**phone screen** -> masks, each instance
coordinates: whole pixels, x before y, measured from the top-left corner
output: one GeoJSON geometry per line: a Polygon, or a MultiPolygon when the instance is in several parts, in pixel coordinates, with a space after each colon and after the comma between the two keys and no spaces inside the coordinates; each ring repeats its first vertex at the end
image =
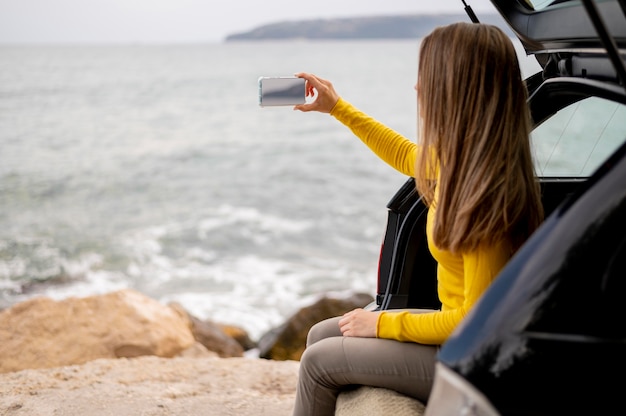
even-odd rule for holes
{"type": "Polygon", "coordinates": [[[305,103],[305,81],[303,78],[291,77],[259,77],[259,106],[285,106],[305,103]]]}

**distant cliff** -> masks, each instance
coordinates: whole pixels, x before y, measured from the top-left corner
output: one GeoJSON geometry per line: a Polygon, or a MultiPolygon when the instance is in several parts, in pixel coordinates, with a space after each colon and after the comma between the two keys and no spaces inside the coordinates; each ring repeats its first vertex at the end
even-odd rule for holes
{"type": "MultiPolygon", "coordinates": [[[[281,22],[264,25],[245,32],[233,34],[226,37],[225,41],[262,40],[301,39],[393,39],[420,38],[426,35],[435,27],[461,21],[470,22],[466,14],[429,14],[427,15],[410,15],[325,19],[290,21],[281,22]]],[[[506,28],[504,22],[499,15],[492,14],[479,16],[481,22],[493,24],[506,28]]]]}

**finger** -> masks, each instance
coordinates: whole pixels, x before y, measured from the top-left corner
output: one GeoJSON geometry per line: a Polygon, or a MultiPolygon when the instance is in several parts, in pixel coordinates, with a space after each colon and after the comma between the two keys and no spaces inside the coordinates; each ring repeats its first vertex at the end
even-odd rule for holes
{"type": "Polygon", "coordinates": [[[313,86],[307,80],[305,87],[305,97],[314,96],[314,92],[315,90],[313,86]]]}
{"type": "Polygon", "coordinates": [[[313,74],[305,72],[300,72],[293,75],[299,78],[302,78],[308,81],[310,81],[315,78],[316,78],[313,74]]]}
{"type": "Polygon", "coordinates": [[[306,112],[315,111],[315,107],[314,103],[310,103],[312,104],[303,104],[295,105],[293,108],[293,110],[297,110],[302,112],[306,112]]]}
{"type": "Polygon", "coordinates": [[[313,87],[319,89],[319,87],[324,85],[324,80],[318,77],[313,74],[307,73],[301,72],[303,73],[299,73],[295,74],[296,77],[303,78],[313,87]]]}
{"type": "Polygon", "coordinates": [[[312,84],[309,80],[311,78],[311,74],[305,73],[296,73],[293,75],[299,78],[305,79],[305,96],[312,96],[313,94],[313,90],[314,88],[312,84]]]}
{"type": "Polygon", "coordinates": [[[352,327],[347,325],[339,329],[344,337],[354,336],[355,335],[353,330],[352,327]]]}

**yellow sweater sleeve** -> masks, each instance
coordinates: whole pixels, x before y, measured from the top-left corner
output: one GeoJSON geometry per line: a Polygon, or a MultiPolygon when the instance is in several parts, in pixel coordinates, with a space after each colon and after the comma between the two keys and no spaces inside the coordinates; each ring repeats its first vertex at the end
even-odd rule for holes
{"type": "Polygon", "coordinates": [[[428,344],[443,344],[453,331],[482,295],[510,258],[511,252],[508,244],[504,243],[488,247],[480,247],[475,251],[461,255],[463,264],[461,273],[454,273],[445,268],[445,255],[453,256],[448,252],[439,252],[443,255],[438,267],[439,293],[442,304],[442,310],[419,314],[406,311],[398,312],[388,311],[382,312],[379,316],[377,324],[377,337],[428,344]]]}
{"type": "Polygon", "coordinates": [[[332,110],[330,114],[345,125],[371,149],[376,154],[383,160],[398,171],[409,176],[414,176],[417,145],[397,132],[357,109],[346,101],[340,98],[332,110]]]}

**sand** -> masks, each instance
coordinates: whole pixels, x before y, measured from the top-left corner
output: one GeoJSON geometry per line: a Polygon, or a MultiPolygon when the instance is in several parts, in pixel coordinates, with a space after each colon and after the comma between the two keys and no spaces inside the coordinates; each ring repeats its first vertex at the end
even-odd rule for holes
{"type": "Polygon", "coordinates": [[[39,370],[25,370],[17,372],[0,374],[0,415],[82,416],[163,415],[240,415],[271,416],[290,415],[293,405],[299,363],[294,361],[275,361],[252,358],[162,358],[148,356],[130,359],[104,359],[92,361],[81,365],[39,370]]]}

